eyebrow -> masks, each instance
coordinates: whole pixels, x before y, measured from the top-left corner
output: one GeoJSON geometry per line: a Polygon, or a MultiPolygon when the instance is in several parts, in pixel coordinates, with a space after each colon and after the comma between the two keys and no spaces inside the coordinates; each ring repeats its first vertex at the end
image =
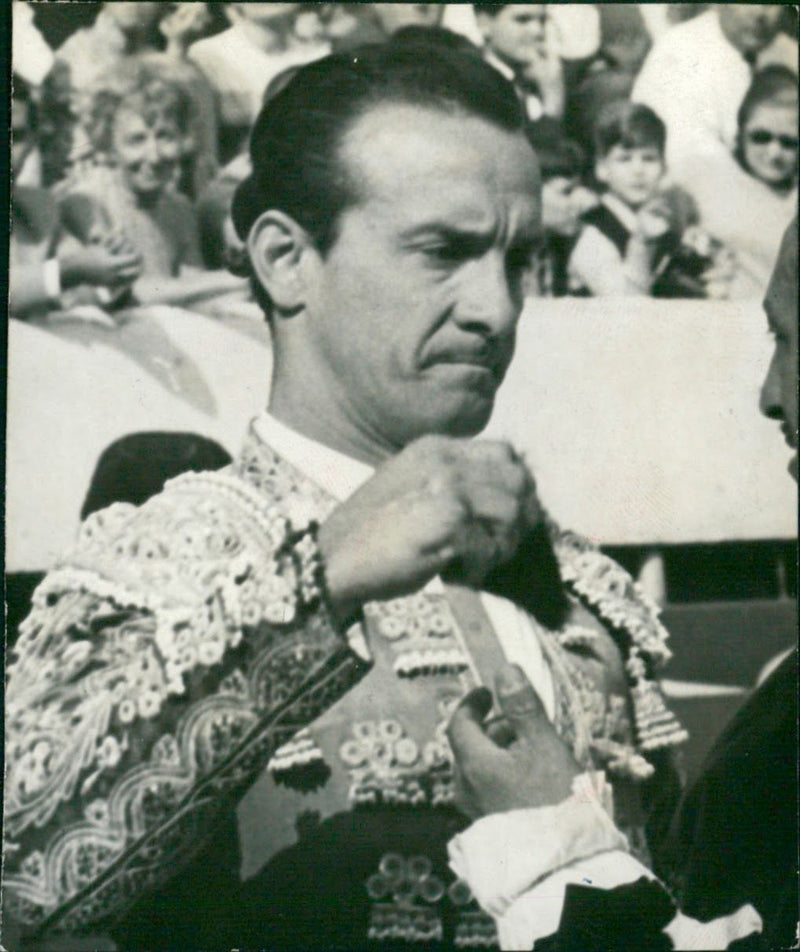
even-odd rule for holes
{"type": "MultiPolygon", "coordinates": [[[[488,247],[493,243],[495,236],[495,229],[465,228],[443,222],[429,222],[417,226],[413,226],[400,234],[400,241],[405,242],[412,242],[417,239],[428,237],[436,237],[450,242],[471,245],[477,247],[488,247]]],[[[542,240],[542,236],[539,232],[533,233],[525,231],[519,234],[511,243],[511,247],[517,248],[530,246],[533,251],[542,240]]]]}

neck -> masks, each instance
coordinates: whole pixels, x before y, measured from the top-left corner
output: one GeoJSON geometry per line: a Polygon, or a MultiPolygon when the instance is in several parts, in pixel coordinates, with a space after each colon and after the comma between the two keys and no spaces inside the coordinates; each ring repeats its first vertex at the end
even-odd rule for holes
{"type": "Polygon", "coordinates": [[[304,436],[359,461],[375,466],[395,454],[401,449],[364,424],[343,391],[332,378],[330,371],[320,368],[320,360],[309,360],[305,354],[298,353],[292,345],[273,337],[274,363],[268,410],[277,420],[304,436]]]}

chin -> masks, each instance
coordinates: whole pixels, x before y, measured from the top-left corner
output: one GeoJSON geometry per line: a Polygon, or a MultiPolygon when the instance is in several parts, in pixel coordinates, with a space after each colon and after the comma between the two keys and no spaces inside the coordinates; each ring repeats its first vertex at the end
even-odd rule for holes
{"type": "Polygon", "coordinates": [[[495,400],[491,399],[465,407],[461,407],[459,411],[442,420],[436,432],[453,437],[467,438],[476,436],[484,430],[488,423],[491,416],[495,400]]]}

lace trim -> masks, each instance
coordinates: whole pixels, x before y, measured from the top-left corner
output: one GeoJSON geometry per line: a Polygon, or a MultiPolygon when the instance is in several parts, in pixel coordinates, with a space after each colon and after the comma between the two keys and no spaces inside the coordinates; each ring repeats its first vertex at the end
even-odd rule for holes
{"type": "Polygon", "coordinates": [[[277,748],[338,698],[363,671],[330,622],[326,609],[313,521],[296,531],[271,502],[230,474],[191,474],[172,481],[167,490],[139,510],[120,504],[86,521],[77,549],[37,590],[31,615],[23,625],[10,671],[7,696],[5,817],[6,855],[5,884],[10,908],[23,923],[38,924],[48,917],[75,926],[109,921],[138,896],[135,884],[150,885],[174,875],[176,865],[196,849],[197,833],[227,804],[226,797],[251,782],[277,748]]]}
{"type": "MultiPolygon", "coordinates": [[[[622,567],[599,551],[592,543],[574,533],[562,531],[554,522],[549,521],[549,530],[563,580],[571,592],[596,612],[602,620],[625,636],[627,643],[621,646],[626,657],[625,670],[631,690],[637,741],[641,751],[651,751],[684,743],[688,738],[688,733],[666,706],[655,676],[672,655],[667,645],[668,633],[660,621],[658,607],[622,567]]],[[[629,761],[629,766],[634,775],[645,775],[644,759],[629,761]]]]}

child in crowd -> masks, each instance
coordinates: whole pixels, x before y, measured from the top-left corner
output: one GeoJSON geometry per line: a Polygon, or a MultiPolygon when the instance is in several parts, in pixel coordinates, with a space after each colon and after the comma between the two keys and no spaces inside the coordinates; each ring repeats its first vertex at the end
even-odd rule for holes
{"type": "Polygon", "coordinates": [[[79,236],[70,231],[69,220],[62,217],[58,204],[47,189],[19,184],[16,179],[27,157],[36,146],[38,122],[36,106],[28,83],[15,75],[13,83],[12,120],[12,168],[14,179],[12,198],[12,222],[10,242],[9,311],[11,317],[27,320],[44,316],[53,311],[68,310],[76,317],[87,316],[86,305],[105,305],[128,288],[141,272],[141,259],[124,236],[109,229],[102,235],[95,233],[79,236]]]}
{"type": "Polygon", "coordinates": [[[624,101],[612,104],[601,112],[595,130],[595,176],[605,189],[599,205],[583,216],[584,227],[570,258],[569,269],[570,290],[595,295],[650,295],[660,267],[668,252],[670,224],[668,207],[658,192],[665,172],[664,153],[666,134],[664,124],[654,112],[645,106],[624,101]]]}
{"type": "Polygon", "coordinates": [[[540,296],[564,296],[568,291],[567,263],[581,229],[583,215],[598,204],[597,194],[582,184],[586,161],[583,150],[573,141],[540,125],[531,124],[526,133],[537,155],[542,181],[542,221],[544,232],[537,277],[537,286],[533,291],[540,296]]]}
{"type": "Polygon", "coordinates": [[[779,196],[786,196],[796,187],[798,174],[798,78],[792,71],[779,65],[772,65],[756,73],[739,109],[737,140],[735,155],[743,169],[779,196]]]}
{"type": "Polygon", "coordinates": [[[596,179],[605,189],[598,205],[583,216],[583,229],[570,257],[568,269],[570,293],[596,296],[611,295],[673,297],[727,297],[734,269],[732,255],[700,228],[696,207],[690,196],[678,188],[664,189],[666,132],[664,123],[648,106],[627,101],[613,102],[600,112],[594,133],[596,179]]]}

